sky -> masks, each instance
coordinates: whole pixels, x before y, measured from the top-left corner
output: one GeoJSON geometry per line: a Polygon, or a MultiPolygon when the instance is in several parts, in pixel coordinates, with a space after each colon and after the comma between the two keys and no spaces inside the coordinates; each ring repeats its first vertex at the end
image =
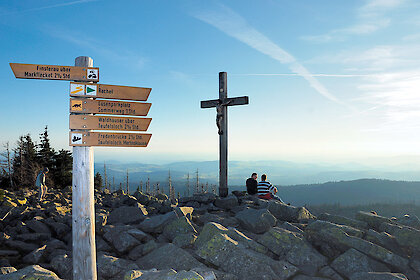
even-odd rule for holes
{"type": "Polygon", "coordinates": [[[250,105],[229,107],[229,158],[235,160],[284,160],[333,162],[354,160],[410,158],[420,156],[420,2],[415,0],[366,0],[344,1],[325,0],[197,1],[134,1],[82,0],[76,1],[25,0],[21,1],[0,1],[0,97],[3,102],[0,113],[0,143],[15,143],[19,136],[28,133],[39,143],[39,135],[47,124],[53,147],[71,150],[68,144],[69,100],[67,81],[27,80],[14,78],[9,62],[34,64],[73,65],[76,56],[91,56],[100,71],[100,83],[153,88],[149,100],[153,104],[148,116],[153,119],[148,131],[153,135],[148,148],[95,148],[95,160],[165,162],[185,160],[216,160],[218,156],[218,139],[215,109],[200,109],[200,101],[218,98],[218,72],[227,72],[228,97],[249,95],[250,105]]]}

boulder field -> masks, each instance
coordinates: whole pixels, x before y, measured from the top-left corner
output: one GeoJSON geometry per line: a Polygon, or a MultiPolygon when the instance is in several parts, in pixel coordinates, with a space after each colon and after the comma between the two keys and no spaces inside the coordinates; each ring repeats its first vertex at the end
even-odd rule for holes
{"type": "MultiPolygon", "coordinates": [[[[99,279],[110,280],[125,279],[154,280],[191,280],[196,279],[217,280],[268,280],[272,279],[315,280],[331,279],[336,280],[383,280],[420,279],[420,221],[416,216],[408,215],[398,218],[383,217],[374,212],[358,212],[353,219],[324,213],[316,217],[303,207],[296,207],[275,201],[268,201],[249,196],[242,192],[234,192],[225,199],[210,193],[201,193],[178,199],[170,199],[164,194],[150,195],[137,191],[132,196],[120,191],[111,193],[105,190],[95,193],[97,270],[99,279]]],[[[50,190],[45,201],[39,202],[35,191],[23,190],[15,192],[3,191],[0,210],[0,279],[72,279],[71,188],[61,190],[50,190]]]]}

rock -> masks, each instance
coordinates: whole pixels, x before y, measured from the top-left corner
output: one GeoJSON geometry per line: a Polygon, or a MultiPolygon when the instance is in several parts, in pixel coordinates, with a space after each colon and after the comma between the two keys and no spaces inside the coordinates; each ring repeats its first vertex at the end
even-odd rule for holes
{"type": "Polygon", "coordinates": [[[8,208],[12,208],[17,207],[17,204],[9,199],[5,199],[2,204],[2,207],[8,208]]]}
{"type": "Polygon", "coordinates": [[[184,250],[170,243],[156,249],[150,253],[145,256],[141,258],[137,261],[138,266],[142,269],[149,269],[153,268],[162,269],[173,269],[177,271],[180,270],[189,270],[194,267],[203,265],[190,254],[184,250]]]}
{"type": "Polygon", "coordinates": [[[317,221],[308,225],[305,231],[309,238],[317,244],[321,241],[339,249],[341,251],[353,248],[377,260],[385,263],[391,266],[401,270],[408,268],[408,260],[391,252],[383,247],[357,237],[348,235],[344,230],[345,226],[334,225],[328,222],[322,221],[317,221]]]}
{"type": "Polygon", "coordinates": [[[7,257],[11,257],[20,255],[19,254],[19,252],[14,250],[0,250],[0,258],[7,257]]]}
{"type": "Polygon", "coordinates": [[[229,195],[226,197],[217,197],[214,203],[215,206],[220,208],[229,210],[230,209],[234,208],[234,207],[239,205],[237,197],[233,195],[229,195]]]}
{"type": "Polygon", "coordinates": [[[277,255],[279,255],[281,259],[285,258],[289,262],[296,266],[301,270],[308,273],[313,274],[317,272],[319,268],[325,266],[327,263],[327,258],[322,255],[313,248],[303,237],[303,235],[280,228],[271,228],[268,232],[264,233],[257,241],[264,246],[277,255]]]}
{"type": "Polygon", "coordinates": [[[293,280],[329,280],[329,278],[319,277],[315,277],[304,275],[299,275],[295,277],[294,276],[293,280]]]}
{"type": "Polygon", "coordinates": [[[306,220],[316,219],[316,217],[309,212],[306,208],[302,207],[296,207],[288,205],[285,204],[278,201],[270,200],[268,204],[268,210],[278,219],[282,221],[293,222],[308,221],[306,220]]]}
{"type": "Polygon", "coordinates": [[[97,251],[110,252],[112,251],[112,249],[111,247],[101,236],[97,235],[95,237],[96,249],[97,251]]]}
{"type": "Polygon", "coordinates": [[[203,215],[198,217],[193,221],[199,225],[203,225],[208,223],[210,222],[214,222],[222,225],[226,227],[235,227],[239,226],[239,220],[234,217],[230,217],[227,213],[223,212],[223,214],[220,214],[206,213],[203,215]]]}
{"type": "Polygon", "coordinates": [[[160,233],[162,232],[164,227],[172,221],[178,218],[175,212],[174,211],[161,215],[156,215],[146,219],[138,225],[139,228],[145,232],[150,233],[160,233]]]}
{"type": "Polygon", "coordinates": [[[53,270],[57,272],[59,276],[65,279],[72,279],[72,266],[73,266],[72,262],[72,258],[71,258],[66,254],[58,254],[51,260],[50,264],[53,270]]]}
{"type": "Polygon", "coordinates": [[[141,243],[137,238],[129,233],[129,230],[135,229],[129,226],[125,225],[116,226],[108,225],[104,227],[104,236],[103,234],[104,239],[110,243],[118,252],[122,254],[127,252],[141,243]]]}
{"type": "Polygon", "coordinates": [[[193,199],[194,201],[205,204],[213,203],[216,199],[217,196],[215,194],[209,193],[200,193],[198,194],[194,194],[193,199]]]}
{"type": "Polygon", "coordinates": [[[44,233],[50,235],[51,235],[51,232],[47,225],[46,225],[35,217],[35,219],[31,220],[27,221],[26,223],[27,227],[31,229],[33,232],[38,233],[44,233]]]}
{"type": "Polygon", "coordinates": [[[98,279],[104,279],[113,278],[122,279],[126,271],[133,270],[138,270],[139,268],[135,263],[127,260],[118,258],[108,255],[102,253],[98,255],[97,262],[97,267],[98,279]]]}
{"type": "Polygon", "coordinates": [[[141,244],[135,247],[129,252],[128,257],[129,259],[135,261],[142,257],[144,254],[143,255],[143,250],[144,244],[141,244]]]}
{"type": "Polygon", "coordinates": [[[159,245],[153,240],[152,240],[148,241],[148,242],[144,244],[143,251],[143,255],[145,255],[151,252],[159,247],[159,245]]]}
{"type": "Polygon", "coordinates": [[[203,280],[204,278],[194,271],[186,271],[184,270],[177,272],[171,269],[164,270],[153,270],[147,271],[133,270],[126,273],[123,280],[203,280]]]}
{"type": "Polygon", "coordinates": [[[18,280],[22,279],[33,280],[31,279],[38,280],[62,280],[53,272],[43,268],[38,265],[32,265],[34,266],[29,266],[19,270],[4,275],[0,275],[0,279],[3,280],[18,280]]]}
{"type": "Polygon", "coordinates": [[[286,230],[294,232],[303,234],[303,230],[292,224],[288,222],[284,222],[278,221],[276,226],[280,228],[282,228],[286,230]]]}
{"type": "Polygon", "coordinates": [[[289,263],[281,261],[275,261],[263,254],[258,253],[252,250],[247,249],[242,246],[238,246],[238,243],[225,234],[217,233],[211,237],[211,239],[198,242],[199,236],[196,243],[196,252],[199,257],[227,272],[234,274],[240,279],[287,279],[297,273],[298,269],[289,263]]]}
{"type": "Polygon", "coordinates": [[[197,232],[196,231],[187,217],[183,216],[173,221],[167,225],[165,227],[163,231],[163,235],[167,238],[172,241],[176,236],[180,234],[191,233],[195,234],[197,232]]]}
{"type": "Polygon", "coordinates": [[[142,206],[139,207],[135,206],[121,206],[111,212],[108,218],[108,222],[111,224],[121,223],[126,224],[132,224],[137,223],[144,220],[148,214],[146,209],[142,206]]]}
{"type": "Polygon", "coordinates": [[[148,205],[151,200],[151,197],[150,196],[140,192],[136,191],[133,195],[137,200],[140,204],[144,205],[148,205]]]}
{"type": "Polygon", "coordinates": [[[344,225],[360,229],[368,229],[368,225],[367,222],[356,220],[341,216],[328,214],[329,213],[324,213],[318,216],[318,220],[322,220],[341,225],[344,225]]]}
{"type": "Polygon", "coordinates": [[[50,235],[45,233],[27,233],[25,234],[20,234],[16,236],[16,240],[19,240],[25,242],[32,242],[39,243],[50,239],[50,235]]]}
{"type": "Polygon", "coordinates": [[[402,225],[408,226],[420,230],[420,220],[416,215],[412,214],[408,214],[396,219],[396,222],[402,225]]]}
{"type": "Polygon", "coordinates": [[[193,245],[197,237],[194,233],[190,232],[191,233],[186,233],[177,235],[173,240],[172,243],[177,246],[181,248],[185,248],[190,246],[193,245]]]}
{"type": "Polygon", "coordinates": [[[335,269],[338,272],[347,277],[351,276],[357,272],[391,272],[385,265],[374,260],[354,249],[350,249],[341,255],[337,258],[331,263],[331,267],[335,269]]]}
{"type": "Polygon", "coordinates": [[[11,266],[7,267],[0,267],[0,275],[2,275],[10,273],[17,271],[14,267],[10,267],[11,266]]]}
{"type": "Polygon", "coordinates": [[[334,280],[343,280],[343,278],[335,271],[329,266],[325,266],[319,270],[319,274],[326,277],[326,278],[334,280]]]}
{"type": "Polygon", "coordinates": [[[370,227],[376,229],[374,230],[379,230],[380,225],[383,223],[391,223],[391,220],[388,218],[374,214],[368,212],[360,211],[356,214],[356,219],[360,221],[366,222],[370,227]]]}
{"type": "MultiPolygon", "coordinates": [[[[216,275],[215,269],[210,268],[201,266],[203,267],[198,267],[192,268],[192,272],[193,271],[197,272],[200,276],[204,278],[204,280],[211,280],[224,279],[221,277],[218,278],[216,275]]],[[[217,272],[218,274],[222,273],[224,272],[218,271],[217,272]]]]}
{"type": "Polygon", "coordinates": [[[380,227],[381,230],[389,233],[394,236],[396,241],[399,245],[403,247],[407,247],[415,251],[420,252],[420,230],[415,229],[410,227],[391,224],[389,223],[383,223],[380,227]]]}
{"type": "Polygon", "coordinates": [[[240,212],[235,216],[239,221],[240,225],[245,229],[250,231],[254,233],[263,233],[267,231],[275,225],[277,220],[267,209],[247,209],[240,212]]]}
{"type": "Polygon", "coordinates": [[[8,247],[12,248],[24,253],[28,253],[38,248],[38,245],[30,243],[28,243],[20,241],[11,240],[7,240],[5,243],[8,247]]]}
{"type": "Polygon", "coordinates": [[[385,232],[383,232],[379,233],[372,229],[369,229],[366,233],[365,239],[371,242],[379,245],[401,256],[405,256],[406,254],[397,242],[394,236],[391,235],[385,232]]]}
{"type": "Polygon", "coordinates": [[[99,231],[106,225],[108,216],[106,213],[96,213],[95,216],[95,230],[98,231],[99,231]]]}
{"type": "Polygon", "coordinates": [[[189,220],[192,220],[192,216],[194,211],[194,208],[192,207],[175,207],[173,209],[177,216],[178,217],[186,216],[189,220]]]}
{"type": "Polygon", "coordinates": [[[219,224],[215,223],[207,223],[203,228],[195,243],[194,242],[195,247],[198,247],[209,241],[214,235],[219,234],[226,234],[230,238],[236,242],[240,243],[243,247],[252,249],[257,252],[266,254],[268,250],[265,247],[244,235],[244,234],[238,231],[234,228],[226,228],[219,224]]]}
{"type": "Polygon", "coordinates": [[[353,274],[350,278],[350,280],[408,280],[406,276],[402,274],[398,273],[389,273],[371,272],[360,272],[353,274]]]}
{"type": "Polygon", "coordinates": [[[23,262],[30,264],[36,264],[42,262],[43,259],[46,254],[46,245],[43,246],[33,251],[24,257],[22,258],[23,262]]]}

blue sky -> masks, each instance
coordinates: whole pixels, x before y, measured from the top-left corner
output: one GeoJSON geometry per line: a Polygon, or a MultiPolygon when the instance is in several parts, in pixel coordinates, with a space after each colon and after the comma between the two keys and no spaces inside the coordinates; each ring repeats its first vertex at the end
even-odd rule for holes
{"type": "Polygon", "coordinates": [[[200,100],[215,99],[218,94],[218,71],[228,72],[228,95],[232,97],[246,95],[250,98],[250,105],[229,108],[229,156],[237,160],[268,159],[310,161],[360,161],[371,158],[419,156],[420,152],[420,79],[420,1],[410,0],[316,1],[310,0],[292,1],[82,1],[0,1],[0,75],[2,107],[0,143],[16,141],[19,135],[30,133],[36,139],[47,124],[54,147],[68,149],[68,81],[15,80],[8,62],[61,65],[73,65],[75,56],[90,55],[100,70],[100,83],[120,85],[152,87],[149,101],[153,104],[148,115],[153,118],[149,130],[153,135],[148,148],[95,148],[96,160],[144,161],[149,162],[187,160],[213,160],[218,158],[218,139],[214,109],[200,109],[200,100]]]}

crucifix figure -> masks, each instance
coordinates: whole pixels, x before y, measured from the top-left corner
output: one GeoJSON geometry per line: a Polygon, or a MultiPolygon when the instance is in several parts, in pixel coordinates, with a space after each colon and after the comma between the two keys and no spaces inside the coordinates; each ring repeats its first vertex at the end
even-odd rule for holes
{"type": "Polygon", "coordinates": [[[216,124],[218,128],[219,140],[219,196],[224,197],[228,195],[228,141],[227,134],[228,136],[227,108],[228,106],[243,105],[249,104],[249,100],[248,96],[245,96],[233,98],[227,98],[227,72],[219,72],[219,99],[211,100],[201,101],[201,108],[211,108],[216,107],[216,124]]]}

